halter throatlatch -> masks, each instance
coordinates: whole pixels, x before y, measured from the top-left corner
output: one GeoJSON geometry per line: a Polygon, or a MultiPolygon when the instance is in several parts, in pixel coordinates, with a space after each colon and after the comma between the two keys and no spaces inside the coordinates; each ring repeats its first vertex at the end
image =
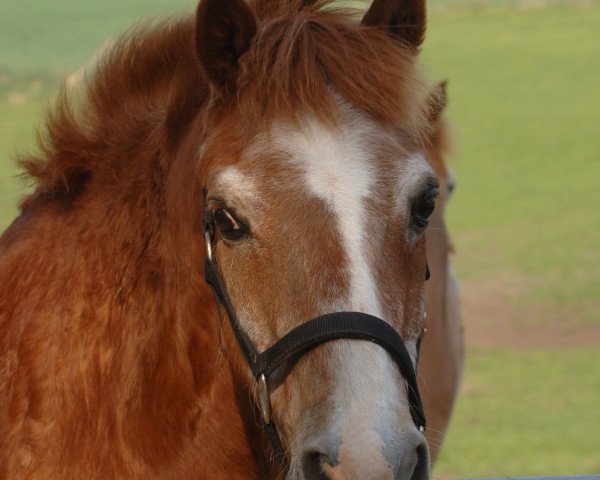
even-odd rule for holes
{"type": "Polygon", "coordinates": [[[203,219],[206,243],[205,280],[212,287],[220,314],[220,305],[224,307],[231,326],[237,341],[256,382],[259,395],[260,409],[264,427],[272,443],[275,455],[285,470],[289,467],[271,413],[269,385],[269,376],[276,370],[289,360],[296,359],[322,343],[340,339],[364,340],[373,342],[384,348],[397,365],[406,381],[410,412],[414,423],[421,432],[425,431],[426,421],[416,379],[416,373],[409,354],[401,337],[387,322],[369,314],[357,312],[338,312],[322,315],[306,322],[293,329],[260,354],[242,329],[226,291],[214,260],[212,238],[214,229],[206,214],[206,198],[204,198],[204,211],[203,219]]]}

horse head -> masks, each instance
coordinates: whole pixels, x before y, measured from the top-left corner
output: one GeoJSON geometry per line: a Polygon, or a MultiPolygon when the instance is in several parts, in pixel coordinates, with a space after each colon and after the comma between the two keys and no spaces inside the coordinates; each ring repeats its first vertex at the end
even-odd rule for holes
{"type": "MultiPolygon", "coordinates": [[[[205,195],[203,209],[211,221],[210,250],[243,336],[261,353],[295,328],[318,315],[346,311],[364,312],[384,320],[400,334],[416,368],[419,341],[424,329],[425,233],[439,190],[438,180],[425,155],[425,140],[431,127],[427,89],[415,58],[424,35],[424,2],[375,0],[359,24],[343,12],[328,11],[309,3],[273,8],[236,0],[204,0],[198,8],[196,23],[196,53],[210,85],[209,107],[202,114],[199,174],[205,195]]],[[[320,344],[305,355],[288,360],[269,378],[271,412],[289,462],[288,479],[423,479],[428,477],[428,452],[425,438],[411,417],[405,379],[385,349],[370,341],[341,340],[320,344]]],[[[224,327],[225,342],[234,376],[260,402],[258,389],[230,328],[224,327]]]]}

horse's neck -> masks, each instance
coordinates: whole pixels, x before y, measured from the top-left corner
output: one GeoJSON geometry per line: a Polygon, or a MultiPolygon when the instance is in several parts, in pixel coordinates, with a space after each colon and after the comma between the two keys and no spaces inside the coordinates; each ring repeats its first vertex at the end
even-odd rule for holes
{"type": "Polygon", "coordinates": [[[132,468],[178,472],[176,478],[266,478],[262,453],[252,448],[250,438],[257,436],[246,393],[236,390],[226,358],[220,350],[214,299],[203,278],[203,255],[198,210],[199,192],[170,189],[169,182],[179,183],[190,167],[175,162],[159,184],[152,169],[139,179],[152,182],[156,191],[143,184],[114,193],[88,191],[78,200],[84,203],[60,212],[50,207],[32,207],[6,242],[0,282],[14,288],[1,299],[0,324],[4,335],[1,354],[11,366],[0,386],[8,381],[23,388],[0,389],[11,396],[0,403],[18,405],[8,418],[0,418],[9,428],[11,437],[21,439],[9,448],[6,458],[20,458],[25,448],[33,466],[45,457],[83,471],[105,472],[107,476],[127,477],[132,468]],[[98,449],[122,441],[121,457],[106,459],[98,449]],[[35,432],[46,432],[41,439],[35,432]]]}
{"type": "Polygon", "coordinates": [[[14,261],[7,262],[0,276],[14,286],[10,308],[3,310],[2,326],[7,344],[1,355],[15,368],[0,383],[10,382],[16,386],[2,403],[15,406],[9,418],[0,418],[10,431],[10,438],[19,439],[6,453],[0,451],[0,462],[28,455],[32,472],[48,457],[47,471],[71,464],[75,472],[102,472],[105,478],[127,478],[134,468],[148,478],[156,471],[173,472],[163,478],[267,478],[258,466],[263,461],[250,445],[249,438],[255,434],[247,393],[235,388],[226,356],[219,350],[219,335],[212,296],[199,274],[201,266],[185,269],[189,260],[174,264],[159,262],[151,241],[144,255],[118,257],[118,242],[103,244],[93,241],[89,245],[81,238],[98,239],[84,228],[72,230],[62,224],[63,238],[47,241],[51,229],[35,231],[51,245],[42,253],[39,240],[28,249],[24,245],[13,251],[14,261]],[[112,457],[103,448],[118,442],[122,445],[112,457]],[[45,431],[42,438],[34,432],[45,431]]]}

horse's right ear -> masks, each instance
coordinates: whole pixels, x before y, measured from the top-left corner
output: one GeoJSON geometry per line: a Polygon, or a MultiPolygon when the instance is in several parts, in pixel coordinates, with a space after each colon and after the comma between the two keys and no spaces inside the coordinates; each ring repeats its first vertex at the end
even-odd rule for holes
{"type": "Polygon", "coordinates": [[[254,15],[244,0],[202,0],[199,5],[197,11],[195,36],[197,55],[210,83],[222,94],[232,93],[235,88],[239,58],[247,51],[256,32],[257,26],[254,15]]]}
{"type": "Polygon", "coordinates": [[[416,50],[423,42],[425,33],[426,15],[425,0],[373,0],[373,2],[360,23],[366,26],[386,28],[392,35],[398,38],[416,50]]]}

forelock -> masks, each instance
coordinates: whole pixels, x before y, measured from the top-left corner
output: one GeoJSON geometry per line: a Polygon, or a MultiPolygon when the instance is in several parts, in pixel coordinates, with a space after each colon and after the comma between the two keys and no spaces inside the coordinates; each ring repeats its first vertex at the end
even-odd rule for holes
{"type": "Polygon", "coordinates": [[[241,57],[238,84],[237,103],[243,117],[253,123],[278,119],[295,122],[299,113],[304,114],[308,111],[327,123],[335,123],[339,112],[339,103],[334,100],[337,92],[350,104],[372,116],[376,121],[391,125],[410,135],[419,135],[429,128],[425,105],[428,87],[413,51],[382,29],[362,27],[356,19],[357,11],[337,9],[322,3],[287,11],[265,11],[259,21],[258,32],[248,52],[241,57]]]}

